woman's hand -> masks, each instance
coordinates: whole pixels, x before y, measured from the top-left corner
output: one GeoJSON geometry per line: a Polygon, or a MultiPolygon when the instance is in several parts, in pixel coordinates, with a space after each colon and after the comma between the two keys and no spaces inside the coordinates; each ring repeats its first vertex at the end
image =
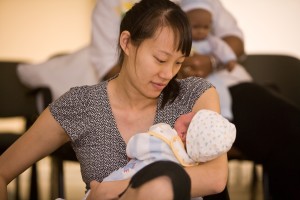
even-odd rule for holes
{"type": "Polygon", "coordinates": [[[118,195],[109,194],[109,193],[106,187],[104,182],[102,183],[95,181],[91,181],[90,186],[90,192],[87,198],[87,200],[113,200],[118,199],[118,195]]]}
{"type": "Polygon", "coordinates": [[[181,78],[185,78],[191,76],[205,77],[209,75],[213,70],[211,61],[210,56],[197,54],[198,53],[194,53],[193,56],[187,57],[184,62],[182,66],[180,72],[179,70],[178,77],[181,78]]]}
{"type": "Polygon", "coordinates": [[[90,186],[90,192],[87,198],[87,200],[115,200],[119,199],[119,194],[123,192],[126,188],[129,182],[129,180],[121,180],[119,181],[111,181],[103,182],[91,181],[90,186]]]}

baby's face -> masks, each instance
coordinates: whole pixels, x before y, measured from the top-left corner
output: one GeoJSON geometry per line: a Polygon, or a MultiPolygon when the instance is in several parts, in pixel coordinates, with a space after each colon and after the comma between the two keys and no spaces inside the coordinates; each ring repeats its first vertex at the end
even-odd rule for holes
{"type": "Polygon", "coordinates": [[[186,13],[190,23],[192,30],[192,39],[196,41],[205,39],[207,37],[211,30],[212,16],[210,12],[206,10],[202,9],[193,9],[195,10],[191,10],[186,13]]]}
{"type": "Polygon", "coordinates": [[[181,139],[184,144],[186,140],[186,136],[189,125],[192,119],[195,114],[194,112],[189,112],[191,113],[184,114],[182,115],[175,121],[174,128],[176,131],[178,135],[181,139]]]}

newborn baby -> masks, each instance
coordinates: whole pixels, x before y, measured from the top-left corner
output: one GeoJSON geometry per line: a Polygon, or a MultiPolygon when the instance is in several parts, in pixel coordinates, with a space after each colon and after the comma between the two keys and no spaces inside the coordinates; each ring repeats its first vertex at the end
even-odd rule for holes
{"type": "Polygon", "coordinates": [[[178,119],[175,124],[176,129],[165,123],[161,123],[151,126],[148,132],[143,133],[139,133],[131,137],[127,145],[126,152],[129,158],[131,159],[126,166],[114,172],[104,179],[104,181],[109,181],[125,179],[130,177],[143,167],[157,160],[170,160],[180,164],[185,167],[199,164],[213,159],[227,152],[231,148],[236,136],[236,131],[235,126],[219,114],[213,111],[207,110],[199,110],[193,117],[188,127],[187,131],[182,131],[184,125],[181,118],[178,119]]]}
{"type": "MultiPolygon", "coordinates": [[[[131,137],[127,145],[126,152],[130,160],[127,165],[113,172],[102,181],[111,181],[127,179],[131,177],[140,170],[151,163],[161,160],[169,160],[180,164],[185,167],[196,165],[213,159],[227,152],[231,148],[236,136],[236,130],[234,125],[218,113],[208,110],[201,110],[196,113],[190,113],[180,116],[176,121],[173,128],[169,125],[165,123],[161,123],[151,126],[148,132],[143,133],[139,133],[131,137]]],[[[90,191],[88,191],[84,199],[86,199],[90,191]]]]}

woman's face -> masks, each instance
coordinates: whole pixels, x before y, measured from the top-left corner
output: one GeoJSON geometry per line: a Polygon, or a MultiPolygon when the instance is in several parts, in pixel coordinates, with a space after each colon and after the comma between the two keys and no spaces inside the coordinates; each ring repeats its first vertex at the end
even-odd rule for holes
{"type": "Polygon", "coordinates": [[[178,72],[183,62],[185,57],[181,52],[176,50],[177,44],[174,44],[174,35],[171,29],[167,27],[165,27],[158,30],[154,37],[149,39],[144,40],[138,48],[130,43],[128,47],[127,61],[124,67],[130,77],[133,86],[141,93],[145,96],[149,98],[157,98],[169,82],[178,72]]]}

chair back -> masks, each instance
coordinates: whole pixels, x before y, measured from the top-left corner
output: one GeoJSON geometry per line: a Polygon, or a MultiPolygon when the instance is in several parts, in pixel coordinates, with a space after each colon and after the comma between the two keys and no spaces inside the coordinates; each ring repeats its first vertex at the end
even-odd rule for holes
{"type": "Polygon", "coordinates": [[[47,102],[50,102],[51,96],[50,90],[46,88],[39,88],[34,90],[27,87],[21,83],[17,74],[17,70],[18,62],[0,62],[0,96],[1,94],[0,101],[0,118],[13,117],[24,117],[26,121],[26,128],[28,128],[35,120],[39,114],[37,101],[37,97],[41,95],[41,99],[45,101],[45,97],[48,97],[47,102]]]}
{"type": "Polygon", "coordinates": [[[295,57],[287,55],[265,54],[248,54],[247,58],[243,64],[248,72],[251,74],[255,82],[259,84],[275,87],[279,92],[282,96],[300,108],[300,60],[295,57]]]}
{"type": "MultiPolygon", "coordinates": [[[[25,130],[27,130],[34,122],[39,114],[37,101],[39,100],[40,104],[47,103],[51,101],[51,94],[50,89],[46,88],[38,88],[34,90],[27,87],[21,83],[17,74],[17,70],[18,62],[0,62],[0,118],[15,117],[24,117],[26,125],[25,130]]],[[[38,187],[37,182],[37,173],[36,164],[33,164],[31,173],[30,184],[29,199],[39,199],[38,187]]],[[[1,153],[5,151],[23,132],[19,134],[14,134],[4,132],[6,133],[1,133],[0,146],[1,153]]],[[[16,194],[16,199],[20,198],[19,197],[19,185],[17,177],[16,194]]]]}

